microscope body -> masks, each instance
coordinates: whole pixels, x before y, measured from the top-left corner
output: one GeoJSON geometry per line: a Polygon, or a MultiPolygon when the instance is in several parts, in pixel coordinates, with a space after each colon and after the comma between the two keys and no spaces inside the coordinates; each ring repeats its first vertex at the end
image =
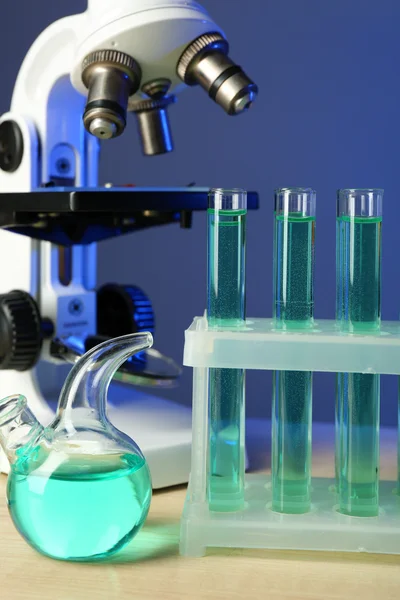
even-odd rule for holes
{"type": "MultiPolygon", "coordinates": [[[[88,8],[84,13],[64,18],[50,25],[35,41],[23,62],[16,81],[10,111],[0,117],[0,213],[4,194],[30,195],[33,205],[37,204],[36,238],[0,229],[0,295],[16,289],[29,293],[35,300],[42,316],[52,323],[54,336],[83,338],[97,334],[96,297],[96,243],[71,242],[66,254],[63,242],[41,240],[40,202],[46,186],[52,185],[55,190],[100,190],[103,195],[109,191],[99,187],[99,158],[100,140],[120,135],[125,128],[127,111],[136,112],[143,151],[149,155],[170,151],[172,144],[165,112],[176,95],[188,86],[198,83],[230,114],[242,111],[253,99],[256,88],[249,83],[243,93],[236,90],[246,76],[231,65],[223,32],[197,3],[189,0],[88,0],[88,8]],[[65,277],[67,254],[69,275],[65,277]]],[[[137,440],[147,458],[155,488],[187,482],[190,466],[191,414],[189,409],[137,390],[120,386],[118,403],[110,405],[110,419],[114,424],[137,440]]],[[[32,368],[18,370],[7,368],[0,373],[0,398],[17,392],[25,395],[39,420],[45,425],[54,417],[54,408],[65,372],[60,360],[52,354],[50,340],[43,339],[39,359],[32,368]]],[[[3,456],[0,460],[0,471],[9,470],[3,456]]]]}

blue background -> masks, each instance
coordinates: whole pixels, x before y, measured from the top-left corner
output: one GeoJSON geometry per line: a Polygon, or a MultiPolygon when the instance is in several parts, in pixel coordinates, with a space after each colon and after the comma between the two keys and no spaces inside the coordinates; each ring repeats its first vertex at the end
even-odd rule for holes
{"type": "MultiPolygon", "coordinates": [[[[133,118],[121,139],[104,143],[101,165],[101,183],[175,186],[189,184],[250,188],[260,191],[261,210],[248,216],[248,316],[270,316],[272,296],[272,191],[279,186],[313,186],[317,191],[317,215],[315,317],[333,317],[335,305],[335,194],[337,187],[384,187],[383,268],[382,318],[398,319],[400,302],[398,249],[400,245],[397,223],[400,218],[398,189],[400,122],[400,1],[392,0],[202,0],[203,5],[226,32],[231,45],[231,55],[259,83],[260,96],[252,111],[243,117],[230,119],[200,89],[186,90],[170,112],[176,150],[171,155],[151,158],[141,156],[133,118]]],[[[99,283],[115,281],[140,285],[152,298],[156,314],[156,347],[181,361],[184,330],[205,307],[206,255],[206,215],[195,215],[193,230],[181,230],[173,225],[101,243],[99,254],[99,283]]],[[[15,78],[24,55],[41,30],[56,19],[85,9],[86,1],[16,0],[3,8],[0,23],[1,84],[0,91],[0,112],[8,110],[15,78]]],[[[268,417],[271,403],[271,381],[267,373],[250,373],[248,379],[248,415],[268,417]]],[[[334,377],[317,373],[314,390],[314,419],[332,421],[334,410],[334,377]]],[[[397,392],[395,377],[383,377],[382,382],[382,419],[385,424],[396,424],[397,392]]],[[[181,402],[190,403],[191,373],[187,368],[180,388],[167,394],[181,402]]]]}

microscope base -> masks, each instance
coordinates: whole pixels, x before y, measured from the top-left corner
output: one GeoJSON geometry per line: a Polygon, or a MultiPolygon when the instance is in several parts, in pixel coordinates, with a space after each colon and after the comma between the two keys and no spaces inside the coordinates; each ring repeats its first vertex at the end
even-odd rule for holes
{"type": "Polygon", "coordinates": [[[152,477],[153,489],[158,489],[187,483],[189,479],[191,458],[192,422],[192,414],[189,408],[165,399],[150,395],[143,391],[135,390],[133,398],[131,390],[124,386],[115,384],[109,391],[109,402],[108,415],[111,422],[119,429],[134,439],[141,449],[147,460],[152,477]]]}
{"type": "MultiPolygon", "coordinates": [[[[118,384],[113,384],[109,389],[108,418],[119,429],[128,435],[138,444],[146,458],[152,475],[153,490],[187,483],[189,478],[191,454],[191,410],[184,406],[148,394],[142,391],[118,384]]],[[[0,472],[5,473],[9,472],[9,464],[4,454],[0,452],[0,472]]],[[[40,411],[35,410],[36,417],[46,426],[49,422],[49,414],[48,410],[40,415],[40,411]]],[[[36,410],[39,403],[32,403],[36,410]]]]}

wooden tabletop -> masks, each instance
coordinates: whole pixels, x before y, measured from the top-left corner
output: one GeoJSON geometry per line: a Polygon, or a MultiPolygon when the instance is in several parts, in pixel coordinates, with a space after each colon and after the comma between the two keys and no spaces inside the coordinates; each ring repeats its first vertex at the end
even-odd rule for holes
{"type": "MultiPolygon", "coordinates": [[[[178,556],[179,521],[185,495],[184,488],[155,493],[146,526],[129,547],[108,562],[81,564],[56,561],[43,557],[28,546],[14,529],[8,514],[5,498],[6,476],[0,476],[0,600],[91,600],[192,599],[241,600],[245,599],[330,600],[348,599],[355,600],[398,600],[400,592],[400,556],[286,551],[210,550],[205,558],[189,559],[178,556]]],[[[314,435],[313,470],[315,475],[326,475],[327,468],[332,471],[332,429],[324,427],[314,435]]],[[[382,478],[395,480],[396,476],[396,433],[389,430],[382,435],[382,478]]]]}

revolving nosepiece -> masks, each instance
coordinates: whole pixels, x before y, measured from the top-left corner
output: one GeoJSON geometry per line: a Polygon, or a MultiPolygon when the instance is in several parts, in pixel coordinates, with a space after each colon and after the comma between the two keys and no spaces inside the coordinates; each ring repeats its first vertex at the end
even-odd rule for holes
{"type": "Polygon", "coordinates": [[[129,96],[133,95],[140,87],[141,72],[140,67],[132,57],[121,52],[112,50],[99,50],[87,55],[82,64],[82,80],[88,91],[88,97],[83,119],[86,130],[99,139],[109,139],[119,136],[124,131],[126,124],[126,114],[129,96]]]}
{"type": "Polygon", "coordinates": [[[256,85],[244,72],[241,67],[235,64],[228,56],[229,48],[228,42],[218,33],[210,33],[201,36],[192,42],[186,49],[178,61],[177,74],[183,82],[190,86],[200,84],[214,101],[222,107],[228,115],[238,115],[248,110],[252,105],[258,93],[258,89],[256,85]]]}

